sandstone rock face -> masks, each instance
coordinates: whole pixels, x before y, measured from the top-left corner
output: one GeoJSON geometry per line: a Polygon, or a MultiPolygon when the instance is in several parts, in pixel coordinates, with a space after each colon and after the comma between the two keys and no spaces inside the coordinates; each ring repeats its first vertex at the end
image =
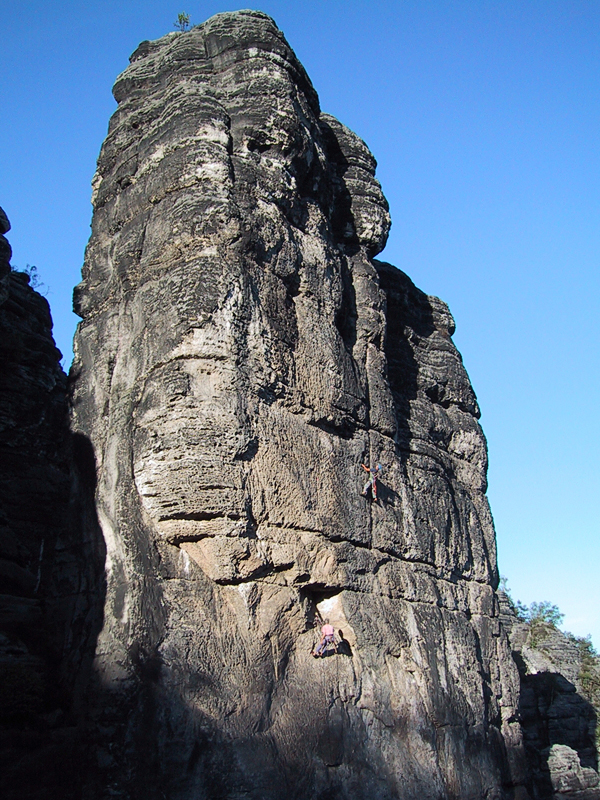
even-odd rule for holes
{"type": "Polygon", "coordinates": [[[569,798],[573,800],[596,800],[600,796],[599,775],[593,768],[582,767],[578,753],[568,746],[555,744],[549,748],[548,757],[548,770],[551,777],[553,796],[557,800],[569,798]]]}
{"type": "MultiPolygon", "coordinates": [[[[93,521],[93,486],[85,487],[85,441],[71,436],[68,424],[67,383],[52,336],[52,324],[47,301],[31,287],[28,274],[10,271],[10,245],[0,234],[0,793],[5,800],[79,798],[78,776],[83,762],[80,751],[81,690],[89,670],[89,657],[101,619],[104,554],[103,542],[93,521]],[[83,538],[81,527],[85,504],[91,511],[83,538]]],[[[7,232],[11,226],[0,208],[0,230],[7,232]]]]}
{"type": "Polygon", "coordinates": [[[516,717],[519,678],[497,615],[495,535],[485,494],[487,458],[476,399],[451,337],[455,325],[445,304],[420,292],[402,272],[373,258],[384,246],[391,222],[369,149],[356,135],[321,110],[310,80],[273,21],[259,12],[218,15],[200,27],[141,44],[113,89],[119,104],[100,155],[94,185],[92,234],[74,304],[82,318],[75,341],[73,427],[93,444],[97,469],[96,507],[107,550],[107,588],[103,627],[96,646],[91,726],[99,733],[97,763],[85,797],[163,798],[478,798],[524,797],[521,732],[516,717]],[[326,617],[345,637],[339,653],[314,660],[315,622],[326,617]],[[363,463],[383,466],[377,503],[362,497],[363,463]]]}
{"type": "MultiPolygon", "coordinates": [[[[586,676],[581,653],[574,640],[553,626],[545,623],[527,624],[518,619],[509,599],[503,592],[499,592],[502,625],[507,631],[521,679],[519,710],[530,775],[530,789],[534,800],[600,800],[600,779],[598,773],[597,732],[599,707],[593,703],[586,688],[586,676]]],[[[600,664],[596,656],[592,675],[588,676],[588,684],[594,688],[594,696],[598,698],[600,664]]]]}

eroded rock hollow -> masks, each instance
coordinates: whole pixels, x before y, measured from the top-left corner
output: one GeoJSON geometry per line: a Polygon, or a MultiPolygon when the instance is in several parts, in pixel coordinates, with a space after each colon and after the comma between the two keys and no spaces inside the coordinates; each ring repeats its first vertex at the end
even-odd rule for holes
{"type": "Polygon", "coordinates": [[[107,550],[107,585],[103,627],[96,646],[92,720],[100,751],[88,789],[111,786],[111,797],[186,798],[519,798],[523,747],[516,716],[519,677],[498,619],[495,537],[485,492],[487,459],[476,399],[451,336],[455,325],[444,303],[419,291],[401,271],[374,258],[385,246],[390,220],[370,151],[355,134],[321,110],[311,82],[273,20],[258,12],[219,14],[197,29],[141,44],[113,88],[118,104],[100,155],[94,185],[92,234],[75,303],[82,318],[75,340],[73,427],[93,445],[97,468],[96,510],[107,550]],[[340,653],[314,659],[315,621],[325,617],[344,635],[340,653]],[[362,496],[363,463],[383,466],[377,502],[362,496]]]}

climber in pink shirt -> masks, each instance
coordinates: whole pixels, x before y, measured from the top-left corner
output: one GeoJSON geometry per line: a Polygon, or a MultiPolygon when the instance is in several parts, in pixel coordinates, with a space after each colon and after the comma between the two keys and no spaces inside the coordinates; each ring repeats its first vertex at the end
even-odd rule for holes
{"type": "Polygon", "coordinates": [[[334,627],[326,621],[321,630],[322,637],[320,642],[313,654],[316,657],[323,655],[325,650],[329,644],[333,644],[336,654],[337,652],[337,647],[335,641],[335,632],[334,627]]]}

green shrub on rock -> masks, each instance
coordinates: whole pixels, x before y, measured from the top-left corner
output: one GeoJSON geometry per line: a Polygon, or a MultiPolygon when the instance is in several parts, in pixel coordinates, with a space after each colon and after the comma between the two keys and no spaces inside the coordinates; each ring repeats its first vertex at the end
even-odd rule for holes
{"type": "Polygon", "coordinates": [[[190,24],[190,15],[184,12],[178,14],[177,19],[174,24],[174,27],[178,29],[181,32],[185,32],[188,28],[190,24]]]}

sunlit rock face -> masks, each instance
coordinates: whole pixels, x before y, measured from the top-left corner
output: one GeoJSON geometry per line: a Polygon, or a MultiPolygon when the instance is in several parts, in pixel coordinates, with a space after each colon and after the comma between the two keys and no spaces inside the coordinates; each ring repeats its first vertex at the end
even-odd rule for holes
{"type": "Polygon", "coordinates": [[[73,428],[93,442],[97,467],[96,507],[107,550],[107,600],[95,657],[93,728],[99,732],[98,765],[87,787],[91,797],[109,785],[114,796],[186,798],[512,798],[520,781],[521,735],[515,716],[519,680],[497,617],[495,535],[485,494],[487,458],[476,400],[452,338],[454,323],[445,304],[420,292],[402,272],[373,258],[384,246],[391,221],[368,148],[356,135],[321,110],[310,80],[274,22],[259,12],[220,13],[198,28],[141,44],[113,89],[118,103],[94,178],[92,234],[75,303],[80,316],[74,369],[73,428]],[[340,653],[317,660],[311,656],[319,613],[344,633],[340,653]],[[362,497],[363,463],[383,466],[378,502],[362,497]]]}

